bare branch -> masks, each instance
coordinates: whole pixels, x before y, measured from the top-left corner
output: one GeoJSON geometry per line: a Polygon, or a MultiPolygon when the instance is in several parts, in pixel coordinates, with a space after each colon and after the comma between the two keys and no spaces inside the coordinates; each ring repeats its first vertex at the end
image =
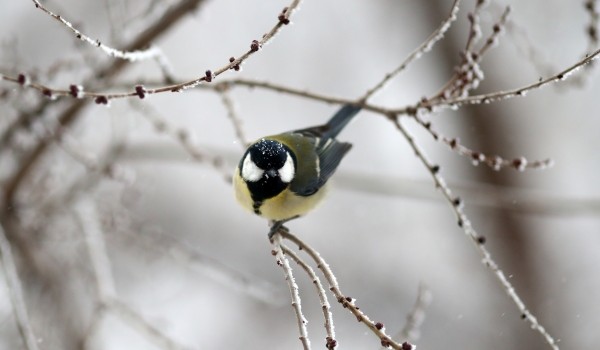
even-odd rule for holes
{"type": "Polygon", "coordinates": [[[482,163],[497,171],[509,167],[520,171],[524,171],[527,169],[536,169],[541,170],[553,166],[554,163],[552,159],[549,159],[529,161],[524,157],[520,157],[510,160],[497,155],[487,155],[482,152],[473,150],[463,145],[458,138],[449,138],[434,130],[431,121],[425,121],[418,115],[413,116],[418,123],[425,128],[434,139],[447,145],[452,150],[458,154],[465,157],[470,158],[473,165],[476,166],[482,163]]]}
{"type": "Polygon", "coordinates": [[[0,252],[8,289],[16,320],[18,329],[24,344],[28,350],[38,350],[37,340],[30,322],[22,288],[14,258],[12,254],[10,243],[7,238],[3,228],[0,224],[0,252]]]}
{"type": "Polygon", "coordinates": [[[275,256],[278,266],[282,267],[286,281],[288,285],[292,300],[292,305],[294,309],[297,321],[300,336],[299,338],[303,346],[304,350],[308,350],[311,348],[310,344],[310,340],[308,337],[308,331],[306,325],[308,321],[307,321],[302,312],[298,286],[295,281],[288,259],[284,255],[281,243],[281,235],[275,235],[272,239],[273,250],[272,253],[275,256]]]}
{"type": "MultiPolygon", "coordinates": [[[[331,290],[340,304],[346,308],[356,317],[358,321],[364,323],[380,340],[383,347],[392,347],[393,349],[400,350],[412,349],[412,345],[407,343],[407,345],[400,344],[393,340],[390,336],[386,334],[382,323],[379,322],[375,323],[355,305],[354,299],[344,295],[341,291],[336,278],[329,266],[316,250],[311,247],[290,232],[286,229],[280,229],[278,232],[282,237],[296,244],[299,248],[307,253],[315,262],[325,277],[329,285],[331,290]]],[[[274,237],[278,237],[277,233],[274,237]]]]}
{"type": "Polygon", "coordinates": [[[158,328],[149,323],[137,312],[127,305],[116,299],[111,299],[107,301],[107,306],[109,310],[119,316],[123,320],[127,322],[139,332],[144,335],[162,348],[169,350],[187,350],[187,348],[178,344],[167,336],[158,328]]]}
{"type": "Polygon", "coordinates": [[[521,313],[521,317],[526,320],[530,324],[532,329],[536,330],[545,340],[548,345],[554,350],[559,350],[558,346],[553,338],[538,321],[536,317],[531,313],[506,277],[504,273],[498,266],[485,246],[485,237],[478,234],[476,230],[473,228],[469,219],[463,211],[463,203],[461,199],[453,196],[452,192],[438,171],[434,171],[434,165],[428,160],[419,146],[418,146],[413,137],[402,125],[400,121],[396,120],[395,123],[396,127],[408,142],[418,158],[431,175],[436,187],[441,189],[443,196],[453,209],[456,216],[458,224],[474,244],[482,256],[482,261],[493,273],[496,278],[503,287],[505,291],[521,313]]]}
{"type": "MultiPolygon", "coordinates": [[[[185,348],[181,346],[164,334],[158,329],[150,324],[140,315],[128,306],[118,300],[114,281],[111,270],[110,261],[106,250],[104,236],[99,223],[96,210],[91,202],[85,200],[80,202],[76,210],[76,215],[77,219],[80,223],[86,242],[88,252],[92,266],[97,288],[100,305],[103,306],[96,310],[97,314],[96,317],[101,318],[106,310],[113,312],[131,325],[136,328],[136,330],[161,347],[168,350],[184,350],[185,348]]],[[[93,320],[94,323],[99,321],[93,320]]]]}
{"type": "Polygon", "coordinates": [[[76,28],[68,21],[61,16],[52,12],[45,7],[37,0],[32,0],[35,6],[36,7],[56,20],[66,27],[77,36],[76,38],[87,43],[92,46],[100,48],[103,51],[110,56],[130,61],[139,61],[164,56],[161,50],[155,47],[151,47],[145,50],[128,51],[124,51],[116,49],[104,44],[99,40],[94,40],[89,37],[76,28]]]}
{"type": "Polygon", "coordinates": [[[410,313],[407,315],[406,322],[404,326],[397,336],[394,336],[395,339],[406,339],[407,341],[414,342],[420,338],[419,330],[425,318],[425,310],[431,302],[431,292],[422,282],[419,286],[418,291],[417,298],[410,313]]]}
{"type": "Polygon", "coordinates": [[[134,88],[133,92],[111,93],[84,91],[83,88],[79,89],[77,85],[73,85],[68,89],[55,89],[42,84],[31,82],[25,83],[24,79],[28,80],[27,76],[23,74],[16,78],[4,75],[0,75],[0,80],[8,81],[30,87],[39,91],[49,98],[54,99],[60,97],[89,98],[93,98],[95,103],[106,105],[113,99],[132,97],[144,98],[148,95],[167,92],[180,92],[197,86],[203,82],[211,83],[218,76],[231,69],[235,69],[239,70],[240,65],[253,54],[257,52],[277,34],[283,26],[289,24],[289,18],[299,4],[301,0],[293,0],[279,16],[278,22],[268,33],[263,36],[261,40],[254,40],[250,45],[250,49],[237,58],[230,59],[228,64],[214,70],[206,70],[204,75],[195,79],[180,83],[149,89],[140,86],[134,88]]]}
{"type": "Polygon", "coordinates": [[[363,97],[358,100],[362,102],[367,101],[372,95],[385,86],[386,83],[405,69],[409,64],[418,59],[424,54],[430,51],[436,43],[444,37],[444,35],[451,26],[452,22],[456,21],[460,0],[454,0],[454,1],[449,14],[441,24],[422,44],[409,55],[397,68],[385,75],[383,79],[373,87],[367,91],[363,97]]]}
{"type": "Polygon", "coordinates": [[[324,326],[327,334],[326,343],[326,347],[331,350],[335,348],[338,343],[335,337],[334,325],[330,305],[325,291],[319,278],[311,267],[295,253],[286,246],[282,244],[280,244],[284,254],[289,256],[301,267],[302,267],[309,276],[315,287],[321,303],[321,306],[325,322],[324,326]]]}
{"type": "MultiPolygon", "coordinates": [[[[177,4],[172,7],[159,19],[150,25],[127,45],[125,51],[131,51],[145,46],[162,34],[186,14],[195,9],[206,0],[182,0],[177,4]]],[[[45,154],[46,150],[52,139],[45,139],[38,143],[36,147],[21,163],[19,168],[5,186],[4,201],[5,205],[10,206],[13,202],[16,193],[20,185],[28,176],[30,172],[41,156],[45,154]]],[[[58,118],[60,128],[56,130],[56,134],[60,134],[60,130],[66,129],[78,119],[86,104],[84,100],[75,100],[69,107],[64,110],[58,118]]],[[[97,77],[104,77],[104,81],[110,81],[110,79],[119,74],[127,65],[130,61],[118,60],[113,62],[109,65],[95,72],[97,77]]],[[[47,102],[39,105],[36,111],[43,112],[48,106],[47,102]]],[[[23,77],[19,76],[18,81],[26,82],[27,78],[23,74],[23,77]]],[[[0,74],[0,80],[5,79],[0,74]]]]}
{"type": "Polygon", "coordinates": [[[88,200],[82,200],[75,206],[75,212],[76,218],[81,227],[82,234],[84,237],[94,276],[96,283],[96,287],[98,294],[98,299],[103,302],[117,296],[116,291],[115,282],[112,274],[110,260],[107,253],[105,240],[95,206],[88,200]]]}
{"type": "Polygon", "coordinates": [[[195,145],[191,133],[187,129],[172,127],[167,121],[167,119],[162,117],[157,110],[153,108],[150,104],[142,104],[138,101],[132,100],[130,103],[134,108],[138,110],[140,114],[154,125],[156,131],[162,133],[169,135],[178,141],[185,150],[187,152],[191,155],[194,160],[200,163],[207,163],[218,171],[227,183],[231,183],[231,174],[230,170],[226,168],[224,160],[220,157],[209,152],[202,151],[195,145]]]}
{"type": "MultiPolygon", "coordinates": [[[[229,94],[226,88],[216,89],[216,90],[220,97],[223,104],[227,111],[227,116],[234,128],[236,136],[242,147],[247,147],[250,143],[242,127],[242,121],[236,112],[234,103],[229,94]]],[[[221,85],[219,86],[225,87],[225,85],[221,85]]]]}
{"type": "Polygon", "coordinates": [[[595,60],[600,56],[600,49],[599,49],[567,68],[549,78],[541,79],[537,82],[517,88],[484,94],[463,97],[459,97],[454,99],[434,101],[425,101],[419,102],[416,106],[390,110],[389,112],[393,114],[413,114],[420,110],[426,110],[434,108],[450,108],[455,109],[463,105],[476,104],[485,104],[515,97],[523,97],[530,91],[544,87],[552,83],[560,82],[569,78],[581,68],[595,60]]]}

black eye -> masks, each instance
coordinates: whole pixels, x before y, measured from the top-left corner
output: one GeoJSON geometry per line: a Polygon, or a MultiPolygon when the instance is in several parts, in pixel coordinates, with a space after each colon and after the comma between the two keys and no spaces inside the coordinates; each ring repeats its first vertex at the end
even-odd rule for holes
{"type": "Polygon", "coordinates": [[[286,148],[279,142],[273,140],[263,139],[250,146],[249,152],[254,163],[260,168],[265,170],[274,169],[280,169],[285,163],[287,156],[286,148]]]}

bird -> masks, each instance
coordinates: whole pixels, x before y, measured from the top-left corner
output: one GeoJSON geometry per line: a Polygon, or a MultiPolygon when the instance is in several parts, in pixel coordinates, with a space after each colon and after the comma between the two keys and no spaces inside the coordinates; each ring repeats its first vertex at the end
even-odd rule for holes
{"type": "Polygon", "coordinates": [[[257,215],[269,219],[272,223],[269,238],[282,227],[284,223],[304,215],[322,201],[327,191],[327,182],[335,172],[344,157],[352,147],[351,143],[337,141],[336,137],[362,108],[347,103],[335,113],[326,124],[263,137],[250,144],[241,158],[233,177],[233,183],[236,199],[243,207],[257,215]]]}

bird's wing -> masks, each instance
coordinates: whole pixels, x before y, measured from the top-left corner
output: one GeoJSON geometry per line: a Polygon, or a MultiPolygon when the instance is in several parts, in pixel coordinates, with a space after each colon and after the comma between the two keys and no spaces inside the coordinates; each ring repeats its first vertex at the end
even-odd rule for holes
{"type": "Polygon", "coordinates": [[[316,149],[319,159],[320,170],[319,177],[319,187],[323,186],[333,174],[339,165],[342,159],[351,148],[353,146],[349,143],[339,142],[334,139],[327,139],[323,145],[317,143],[317,149],[316,149]]]}

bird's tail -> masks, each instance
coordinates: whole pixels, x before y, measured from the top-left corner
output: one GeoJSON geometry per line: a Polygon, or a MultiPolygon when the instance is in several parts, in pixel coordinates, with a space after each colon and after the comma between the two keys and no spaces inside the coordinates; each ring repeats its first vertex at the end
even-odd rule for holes
{"type": "Polygon", "coordinates": [[[324,139],[335,138],[345,127],[362,108],[350,104],[346,104],[336,112],[324,127],[324,131],[322,137],[324,139]]]}

